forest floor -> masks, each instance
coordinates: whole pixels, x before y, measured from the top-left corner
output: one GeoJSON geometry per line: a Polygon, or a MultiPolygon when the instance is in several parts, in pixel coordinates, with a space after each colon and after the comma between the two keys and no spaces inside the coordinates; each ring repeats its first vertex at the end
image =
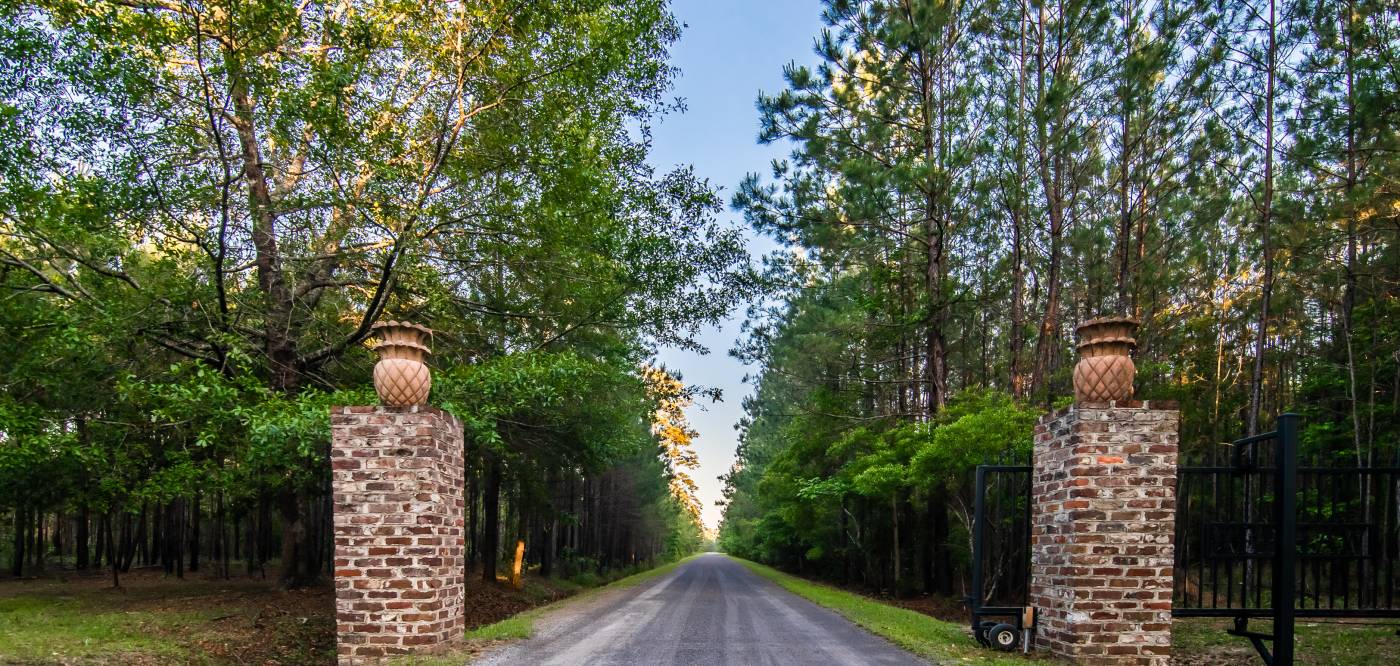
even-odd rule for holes
{"type": "MultiPolygon", "coordinates": [[[[236,575],[227,581],[205,573],[187,573],[183,581],[153,567],[134,570],[121,577],[122,589],[112,589],[109,575],[59,570],[36,578],[0,578],[0,664],[33,665],[65,664],[150,666],[159,664],[270,665],[332,664],[334,652],[333,591],[329,585],[294,591],[277,590],[273,580],[236,575]]],[[[527,610],[566,597],[602,580],[545,580],[526,575],[524,591],[516,591],[503,582],[490,586],[474,575],[467,583],[468,627],[489,626],[527,610]]]]}

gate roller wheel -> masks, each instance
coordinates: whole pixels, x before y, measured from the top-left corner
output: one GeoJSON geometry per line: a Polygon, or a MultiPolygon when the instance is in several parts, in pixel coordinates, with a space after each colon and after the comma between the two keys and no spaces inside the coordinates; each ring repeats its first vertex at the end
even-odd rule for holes
{"type": "Polygon", "coordinates": [[[984,647],[992,647],[989,637],[991,629],[999,624],[997,623],[988,621],[984,621],[978,623],[974,631],[975,640],[984,647]]]}
{"type": "Polygon", "coordinates": [[[996,625],[989,630],[988,637],[993,647],[1001,651],[1006,652],[1015,651],[1018,641],[1018,637],[1016,629],[1008,624],[1002,623],[996,625]]]}

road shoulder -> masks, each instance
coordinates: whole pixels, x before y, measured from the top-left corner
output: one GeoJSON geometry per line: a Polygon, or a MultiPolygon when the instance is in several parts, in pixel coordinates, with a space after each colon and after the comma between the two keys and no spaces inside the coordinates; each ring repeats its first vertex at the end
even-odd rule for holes
{"type": "Polygon", "coordinates": [[[977,646],[966,627],[937,619],[917,612],[883,603],[877,600],[831,586],[790,575],[764,565],[733,556],[726,555],[757,575],[789,592],[835,612],[863,629],[935,664],[942,663],[977,664],[987,666],[1026,666],[1030,663],[1049,661],[1043,658],[998,654],[977,646]]]}

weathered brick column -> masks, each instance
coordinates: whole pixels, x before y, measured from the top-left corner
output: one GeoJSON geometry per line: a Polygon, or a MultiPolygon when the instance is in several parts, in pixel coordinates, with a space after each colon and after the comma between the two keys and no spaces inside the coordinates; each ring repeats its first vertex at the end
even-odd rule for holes
{"type": "Polygon", "coordinates": [[[430,651],[464,635],[463,433],[460,421],[434,407],[353,406],[332,408],[332,459],[335,542],[335,574],[338,664],[373,664],[385,656],[430,651]]]}
{"type": "Polygon", "coordinates": [[[1082,664],[1167,664],[1170,654],[1174,519],[1179,414],[1175,403],[1125,401],[1078,404],[1044,417],[1036,427],[1032,485],[1033,489],[1031,603],[1037,610],[1037,645],[1082,664]]]}

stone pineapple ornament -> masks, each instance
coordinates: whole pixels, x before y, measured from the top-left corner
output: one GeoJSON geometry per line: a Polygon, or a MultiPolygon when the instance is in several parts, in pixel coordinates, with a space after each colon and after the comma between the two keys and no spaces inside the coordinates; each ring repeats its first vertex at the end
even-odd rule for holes
{"type": "Polygon", "coordinates": [[[372,327],[379,339],[374,348],[379,357],[373,371],[373,382],[381,402],[388,406],[408,406],[426,403],[431,387],[431,376],[426,361],[431,352],[427,344],[433,331],[425,327],[407,322],[386,321],[377,323],[372,327]]]}
{"type": "Polygon", "coordinates": [[[1073,370],[1073,384],[1076,402],[1100,402],[1129,400],[1133,395],[1136,368],[1130,355],[1136,344],[1134,333],[1140,322],[1132,317],[1101,317],[1081,323],[1076,329],[1080,359],[1073,370]]]}

